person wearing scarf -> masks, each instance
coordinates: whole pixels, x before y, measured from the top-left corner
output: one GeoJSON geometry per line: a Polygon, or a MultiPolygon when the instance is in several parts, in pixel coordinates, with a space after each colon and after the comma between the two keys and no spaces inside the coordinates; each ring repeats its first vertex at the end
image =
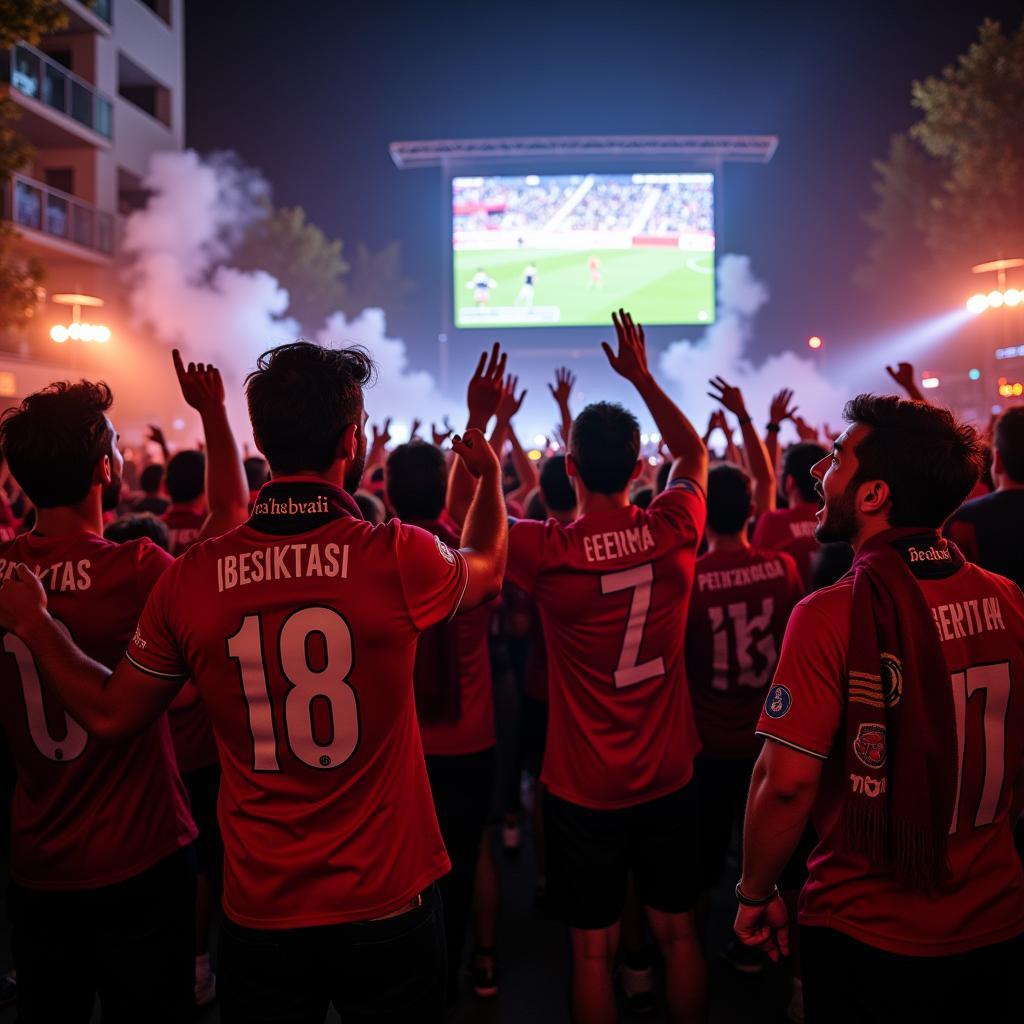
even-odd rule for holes
{"type": "Polygon", "coordinates": [[[812,471],[823,499],[815,535],[823,542],[847,542],[855,549],[852,570],[835,585],[808,596],[793,612],[757,732],[766,739],[751,783],[744,833],[744,857],[735,930],[740,939],[776,960],[790,952],[788,916],[775,884],[811,816],[820,841],[811,855],[799,909],[805,1019],[811,1023],[1004,1020],[1011,970],[1024,952],[1024,874],[1009,831],[1024,792],[1024,598],[1013,583],[970,564],[938,531],[969,493],[981,468],[981,447],[976,432],[942,409],[889,396],[861,395],[843,412],[850,426],[812,471]]]}

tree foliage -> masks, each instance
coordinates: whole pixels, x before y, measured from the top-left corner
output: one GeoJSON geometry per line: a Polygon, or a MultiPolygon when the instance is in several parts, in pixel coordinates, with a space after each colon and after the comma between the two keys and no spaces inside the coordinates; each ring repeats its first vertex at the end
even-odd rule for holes
{"type": "MultiPolygon", "coordinates": [[[[44,268],[37,259],[21,257],[12,250],[12,243],[18,233],[7,223],[0,223],[0,330],[23,325],[33,314],[38,303],[44,268]]],[[[42,36],[63,26],[68,19],[58,0],[0,0],[0,47],[7,49],[22,40],[35,44],[42,36]]],[[[0,186],[6,188],[12,174],[30,161],[35,150],[16,132],[17,108],[9,99],[0,99],[0,186]]]]}
{"type": "Polygon", "coordinates": [[[998,258],[1024,255],[1024,133],[1020,129],[1024,100],[1024,24],[1013,34],[1004,33],[999,23],[987,19],[967,52],[939,74],[912,84],[912,106],[921,113],[907,133],[893,137],[887,159],[875,163],[877,204],[866,220],[877,234],[859,278],[865,284],[900,280],[900,269],[962,273],[973,264],[998,258]]]}

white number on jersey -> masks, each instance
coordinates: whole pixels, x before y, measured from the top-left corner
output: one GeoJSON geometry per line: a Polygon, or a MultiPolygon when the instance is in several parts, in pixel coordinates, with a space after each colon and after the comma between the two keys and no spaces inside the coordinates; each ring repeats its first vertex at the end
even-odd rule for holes
{"type": "Polygon", "coordinates": [[[744,601],[731,603],[724,609],[720,606],[710,606],[708,610],[713,636],[713,672],[712,685],[715,690],[727,691],[730,672],[733,667],[730,660],[728,630],[732,631],[738,670],[738,685],[759,688],[767,685],[777,660],[776,639],[769,629],[775,604],[772,596],[762,599],[760,614],[752,619],[748,619],[748,603],[744,601]],[[754,649],[762,655],[763,664],[760,670],[755,669],[753,655],[754,649]],[[756,633],[761,634],[755,643],[756,633]]]}
{"type": "MultiPolygon", "coordinates": [[[[82,726],[64,712],[64,736],[58,740],[52,736],[47,723],[41,684],[35,663],[27,646],[15,634],[7,633],[4,637],[4,650],[14,657],[20,676],[25,703],[30,736],[37,749],[47,759],[58,762],[72,761],[82,754],[87,744],[88,735],[82,726]]],[[[57,625],[68,636],[67,628],[58,620],[57,625]]]]}
{"type": "Polygon", "coordinates": [[[650,606],[653,577],[653,567],[650,562],[628,570],[602,575],[600,579],[602,595],[628,590],[633,591],[625,634],[614,676],[614,685],[618,688],[628,687],[664,674],[664,659],[660,656],[638,665],[639,654],[650,606]]]}
{"type": "Polygon", "coordinates": [[[266,651],[260,615],[246,615],[238,631],[226,641],[229,655],[239,666],[253,741],[253,771],[281,771],[265,658],[276,659],[289,688],[284,701],[285,736],[290,750],[300,761],[313,768],[337,768],[353,755],[359,740],[358,706],[355,692],[346,680],[353,666],[352,636],[347,622],[335,609],[316,605],[292,612],[279,629],[276,651],[266,651]],[[331,721],[330,740],[321,744],[313,734],[313,705],[316,700],[327,702],[331,721]],[[308,644],[311,637],[320,636],[326,652],[323,668],[317,669],[310,664],[308,644]]]}
{"type": "Polygon", "coordinates": [[[985,764],[981,794],[973,822],[975,828],[990,825],[995,819],[1005,779],[1006,722],[1011,688],[1010,666],[1008,662],[974,666],[951,675],[958,747],[958,764],[957,794],[949,834],[955,834],[960,826],[962,788],[964,771],[968,705],[975,692],[984,691],[983,724],[985,764]]]}

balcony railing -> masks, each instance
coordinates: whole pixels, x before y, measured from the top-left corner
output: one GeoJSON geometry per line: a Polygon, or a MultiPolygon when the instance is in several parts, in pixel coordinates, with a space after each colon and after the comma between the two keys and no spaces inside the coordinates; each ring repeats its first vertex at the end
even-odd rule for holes
{"type": "Polygon", "coordinates": [[[4,191],[3,217],[18,226],[40,232],[84,247],[109,256],[114,253],[114,216],[68,194],[21,175],[13,175],[4,191]]]}
{"type": "Polygon", "coordinates": [[[56,110],[108,139],[112,138],[113,118],[111,101],[93,88],[90,84],[41,52],[20,42],[8,51],[0,51],[0,81],[6,81],[19,92],[56,110]]]}

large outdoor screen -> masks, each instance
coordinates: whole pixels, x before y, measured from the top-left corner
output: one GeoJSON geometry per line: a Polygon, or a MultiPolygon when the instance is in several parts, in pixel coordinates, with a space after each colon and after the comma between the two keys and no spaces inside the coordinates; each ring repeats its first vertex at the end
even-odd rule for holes
{"type": "Polygon", "coordinates": [[[705,324],[714,320],[714,181],[711,173],[653,173],[607,174],[594,173],[452,178],[454,325],[460,328],[507,326],[574,326],[607,325],[610,310],[624,307],[644,324],[705,324]]]}

